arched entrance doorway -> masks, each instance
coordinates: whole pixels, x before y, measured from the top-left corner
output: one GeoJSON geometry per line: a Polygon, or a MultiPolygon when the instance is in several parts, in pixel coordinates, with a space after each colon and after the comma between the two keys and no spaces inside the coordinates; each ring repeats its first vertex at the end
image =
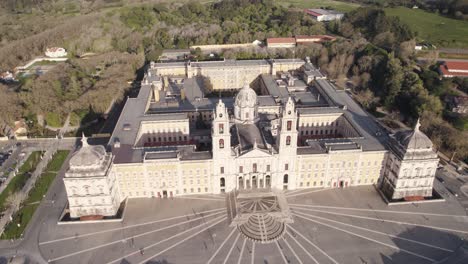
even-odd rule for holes
{"type": "Polygon", "coordinates": [[[283,189],[286,190],[288,189],[288,174],[285,174],[283,178],[283,189]]]}
{"type": "Polygon", "coordinates": [[[256,176],[253,176],[252,179],[252,188],[255,189],[257,188],[257,180],[256,176]]]}
{"type": "Polygon", "coordinates": [[[223,194],[225,191],[225,178],[223,177],[221,178],[220,179],[220,189],[223,194]]]}
{"type": "Polygon", "coordinates": [[[268,174],[265,178],[265,186],[266,188],[270,188],[271,186],[271,176],[269,175],[268,174]]]}
{"type": "Polygon", "coordinates": [[[243,177],[239,177],[238,180],[238,189],[243,189],[244,188],[244,184],[243,177]]]}

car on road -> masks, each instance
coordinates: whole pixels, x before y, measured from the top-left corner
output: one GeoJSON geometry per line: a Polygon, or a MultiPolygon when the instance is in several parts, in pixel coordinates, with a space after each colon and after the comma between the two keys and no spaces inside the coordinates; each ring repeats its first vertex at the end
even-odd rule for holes
{"type": "Polygon", "coordinates": [[[438,176],[436,177],[439,182],[444,183],[445,182],[444,179],[438,176]]]}

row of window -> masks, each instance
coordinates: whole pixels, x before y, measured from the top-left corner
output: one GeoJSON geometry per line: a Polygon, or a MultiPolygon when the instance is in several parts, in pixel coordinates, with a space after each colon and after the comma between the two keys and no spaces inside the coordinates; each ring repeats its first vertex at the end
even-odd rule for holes
{"type": "Polygon", "coordinates": [[[147,142],[151,143],[154,142],[170,142],[183,141],[187,141],[188,139],[188,137],[186,136],[177,136],[179,137],[173,136],[175,137],[170,136],[166,137],[166,136],[161,137],[157,137],[153,136],[152,138],[151,136],[147,138],[147,142]]]}
{"type": "MultiPolygon", "coordinates": [[[[321,187],[324,186],[324,182],[323,181],[317,182],[319,181],[314,181],[312,182],[308,181],[306,182],[300,182],[299,186],[302,187],[310,187],[312,183],[313,188],[314,187],[317,186],[321,187]]],[[[376,183],[376,178],[368,179],[367,178],[363,180],[359,179],[357,182],[357,184],[362,184],[360,183],[367,184],[372,184],[376,183]]],[[[327,188],[331,186],[331,181],[328,181],[326,184],[327,188]]],[[[351,184],[354,184],[354,182],[352,179],[351,184]]]]}
{"type": "Polygon", "coordinates": [[[426,180],[408,180],[408,182],[407,182],[404,180],[400,180],[399,183],[400,183],[398,187],[419,187],[428,186],[429,184],[429,179],[424,179],[426,180]]]}
{"type": "Polygon", "coordinates": [[[306,123],[302,123],[301,128],[310,127],[315,127],[332,126],[339,126],[339,124],[338,120],[334,122],[325,121],[327,122],[315,122],[304,124],[306,123]]]}
{"type": "Polygon", "coordinates": [[[306,130],[301,130],[300,133],[302,136],[305,135],[309,135],[310,132],[310,135],[325,135],[332,134],[336,135],[338,134],[338,130],[337,129],[333,130],[323,130],[319,129],[321,130],[310,130],[312,131],[306,130]]]}
{"type": "MultiPolygon", "coordinates": [[[[330,168],[335,168],[333,167],[340,168],[345,168],[347,164],[347,167],[351,167],[354,163],[354,168],[358,166],[358,162],[356,160],[353,164],[352,162],[341,161],[343,162],[338,162],[334,163],[332,162],[328,164],[330,164],[330,168]]],[[[367,166],[378,166],[379,164],[379,162],[378,161],[374,161],[373,163],[370,161],[367,162],[361,161],[361,167],[365,166],[367,163],[367,166]]],[[[319,169],[320,167],[325,168],[326,168],[326,163],[315,163],[315,169],[319,169]]],[[[306,164],[303,163],[301,166],[301,169],[306,169],[306,164]]],[[[313,165],[314,164],[310,163],[308,165],[308,169],[312,169],[313,165]]]]}
{"type": "MultiPolygon", "coordinates": [[[[253,173],[257,173],[257,163],[253,163],[252,166],[252,171],[253,173]]],[[[243,166],[239,166],[239,173],[244,173],[244,168],[243,166]]],[[[289,170],[289,165],[290,164],[286,163],[284,165],[284,170],[289,170]]],[[[224,174],[224,167],[220,167],[220,174],[224,174]]],[[[271,168],[270,169],[270,165],[266,165],[266,171],[269,172],[271,168]]]]}

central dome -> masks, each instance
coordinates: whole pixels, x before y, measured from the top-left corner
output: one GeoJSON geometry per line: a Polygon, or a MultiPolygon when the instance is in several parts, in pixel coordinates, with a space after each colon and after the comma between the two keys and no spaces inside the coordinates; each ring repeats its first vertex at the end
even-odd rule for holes
{"type": "Polygon", "coordinates": [[[235,105],[242,108],[249,107],[255,107],[257,103],[257,96],[255,92],[252,88],[250,88],[248,84],[245,84],[244,86],[239,92],[236,97],[235,101],[235,105]]]}
{"type": "Polygon", "coordinates": [[[245,84],[243,88],[239,91],[235,99],[234,109],[234,113],[236,122],[241,123],[255,123],[257,119],[257,96],[254,90],[250,88],[248,84],[245,84]]]}

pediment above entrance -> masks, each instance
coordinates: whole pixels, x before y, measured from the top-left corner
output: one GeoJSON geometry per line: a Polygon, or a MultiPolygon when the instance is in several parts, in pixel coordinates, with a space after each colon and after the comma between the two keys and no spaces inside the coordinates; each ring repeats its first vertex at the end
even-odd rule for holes
{"type": "Polygon", "coordinates": [[[240,155],[239,157],[246,158],[255,158],[260,157],[258,158],[265,157],[271,157],[272,155],[268,152],[264,150],[258,149],[253,149],[249,151],[240,155]]]}

